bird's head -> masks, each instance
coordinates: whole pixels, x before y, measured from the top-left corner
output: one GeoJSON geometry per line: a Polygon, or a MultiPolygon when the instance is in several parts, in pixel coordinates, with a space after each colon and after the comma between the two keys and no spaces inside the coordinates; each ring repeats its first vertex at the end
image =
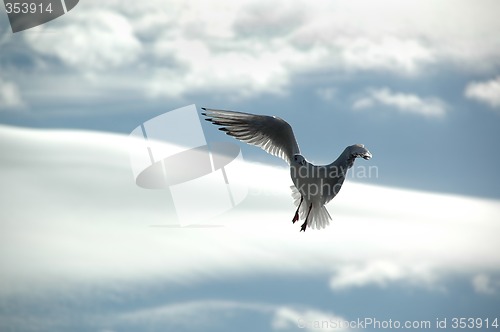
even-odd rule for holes
{"type": "Polygon", "coordinates": [[[371,157],[372,159],[372,154],[361,144],[356,144],[354,145],[348,146],[346,149],[347,154],[348,152],[349,157],[354,159],[360,157],[368,161],[371,157]]]}
{"type": "Polygon", "coordinates": [[[303,156],[299,154],[295,154],[293,157],[292,163],[298,164],[299,165],[304,166],[306,165],[306,161],[304,157],[303,156]]]}

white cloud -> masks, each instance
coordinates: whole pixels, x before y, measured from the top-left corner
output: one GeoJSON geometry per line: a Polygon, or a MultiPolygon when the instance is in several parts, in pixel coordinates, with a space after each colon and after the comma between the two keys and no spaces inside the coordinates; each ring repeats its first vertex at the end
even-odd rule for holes
{"type": "Polygon", "coordinates": [[[346,320],[341,317],[330,313],[326,313],[309,306],[283,305],[274,303],[211,299],[194,299],[194,300],[178,302],[163,301],[153,306],[141,307],[137,309],[122,308],[121,310],[98,313],[84,311],[79,314],[79,320],[72,323],[71,319],[61,317],[58,321],[52,322],[48,319],[42,319],[35,315],[22,317],[16,313],[8,317],[1,317],[5,319],[0,326],[10,327],[14,325],[18,328],[28,331],[36,331],[42,329],[53,329],[63,324],[71,325],[76,323],[80,327],[82,322],[88,329],[106,332],[129,330],[145,331],[172,330],[226,330],[221,327],[234,327],[227,330],[238,329],[244,321],[247,327],[248,318],[268,320],[271,330],[282,330],[285,326],[287,331],[316,331],[323,330],[328,331],[337,330],[344,331],[348,329],[333,329],[329,328],[317,329],[312,324],[329,324],[329,327],[342,326],[346,320]]]}
{"type": "Polygon", "coordinates": [[[316,94],[322,99],[327,102],[333,101],[336,96],[337,92],[337,89],[333,87],[326,87],[324,88],[320,88],[316,90],[316,94]]]}
{"type": "Polygon", "coordinates": [[[493,295],[497,293],[498,289],[500,289],[500,281],[496,280],[492,280],[492,279],[489,275],[485,274],[478,274],[473,277],[472,281],[472,285],[474,289],[477,293],[482,294],[493,295]]]}
{"type": "Polygon", "coordinates": [[[45,31],[50,28],[42,25],[38,28],[38,33],[28,33],[24,35],[29,45],[37,52],[41,54],[56,57],[70,68],[70,72],[80,71],[85,74],[89,72],[100,71],[126,67],[137,60],[141,52],[141,43],[136,37],[128,19],[119,13],[101,9],[82,10],[78,7],[78,14],[71,14],[71,19],[66,20],[66,24],[60,24],[56,26],[56,30],[45,31]]]}
{"type": "MultiPolygon", "coordinates": [[[[69,74],[61,74],[53,85],[64,86],[69,75],[75,77],[75,69],[79,71],[78,81],[82,81],[81,98],[86,98],[92,89],[112,98],[132,91],[141,96],[177,98],[200,92],[242,98],[268,93],[282,95],[300,74],[313,72],[354,73],[361,71],[393,74],[401,76],[418,76],[430,66],[454,65],[456,69],[485,73],[500,67],[500,42],[493,32],[498,30],[498,20],[492,13],[498,12],[498,2],[486,0],[481,7],[466,1],[441,1],[439,11],[432,1],[407,1],[403,4],[392,0],[379,1],[376,5],[362,1],[309,2],[305,1],[270,3],[260,0],[231,1],[219,0],[208,3],[197,1],[170,1],[168,5],[158,0],[139,5],[128,0],[110,2],[88,1],[85,6],[78,7],[64,18],[39,28],[40,33],[25,34],[26,42],[35,51],[33,55],[41,65],[37,77],[44,82],[48,67],[54,69],[52,62],[43,60],[46,55],[55,57],[70,67],[69,74]],[[448,13],[446,21],[442,19],[442,12],[448,13]],[[471,13],[478,19],[470,21],[471,13]],[[278,12],[269,8],[281,8],[278,12]]],[[[40,89],[47,89],[44,84],[39,84],[40,89]]],[[[48,96],[45,92],[36,96],[48,96]]]]}
{"type": "Polygon", "coordinates": [[[216,325],[223,316],[233,316],[239,311],[247,311],[260,314],[269,314],[278,309],[268,304],[264,303],[245,302],[218,300],[195,300],[185,302],[175,303],[129,312],[125,312],[110,319],[116,322],[115,324],[121,324],[129,326],[144,326],[145,324],[157,326],[177,326],[192,329],[196,329],[216,325]]]}
{"type": "Polygon", "coordinates": [[[380,40],[371,40],[363,38],[359,38],[354,40],[346,39],[339,40],[338,46],[342,53],[342,63],[345,68],[355,70],[372,70],[392,72],[398,74],[406,74],[410,75],[419,73],[422,64],[432,63],[434,61],[432,51],[420,42],[412,39],[407,40],[390,37],[384,37],[380,40]]]}
{"type": "Polygon", "coordinates": [[[438,98],[432,97],[422,98],[414,94],[395,92],[392,91],[388,88],[381,88],[379,89],[372,89],[367,92],[367,96],[362,97],[357,99],[353,104],[353,109],[363,109],[373,107],[377,105],[384,107],[389,106],[401,112],[417,114],[428,117],[440,117],[444,116],[447,110],[445,103],[438,98]]]}
{"type": "Polygon", "coordinates": [[[15,83],[0,78],[0,110],[5,109],[15,109],[24,108],[25,104],[22,98],[21,93],[18,87],[15,83]]]}
{"type": "Polygon", "coordinates": [[[217,326],[223,318],[228,319],[242,313],[248,313],[269,317],[271,328],[278,331],[284,330],[291,331],[345,331],[350,329],[345,327],[346,321],[343,317],[334,314],[321,311],[311,307],[273,304],[262,302],[254,302],[219,300],[208,299],[169,304],[120,314],[107,320],[115,321],[115,325],[142,326],[146,323],[150,326],[176,326],[193,329],[217,326]]]}
{"type": "Polygon", "coordinates": [[[433,286],[449,273],[466,273],[497,269],[500,264],[498,255],[490,255],[500,249],[496,236],[500,231],[496,216],[500,211],[500,202],[449,195],[425,193],[371,186],[347,181],[341,192],[328,207],[335,221],[325,230],[299,233],[299,227],[290,223],[294,210],[289,191],[290,179],[286,169],[247,163],[249,174],[260,174],[256,177],[239,179],[251,188],[249,196],[241,205],[217,219],[217,223],[226,227],[202,229],[168,227],[174,222],[168,193],[160,190],[145,190],[135,186],[129,163],[130,139],[119,135],[64,131],[24,130],[2,127],[0,131],[2,147],[0,179],[6,189],[4,197],[0,202],[1,242],[4,250],[0,251],[0,294],[7,296],[30,291],[43,292],[77,285],[110,282],[117,285],[158,280],[172,285],[227,278],[256,273],[263,273],[325,276],[325,284],[331,275],[334,289],[372,285],[387,285],[392,282],[408,282],[413,285],[433,286]]]}
{"type": "Polygon", "coordinates": [[[492,107],[499,108],[500,106],[500,76],[495,78],[488,81],[480,82],[472,82],[468,84],[466,88],[464,93],[467,98],[474,99],[481,102],[485,103],[492,107]]]}
{"type": "Polygon", "coordinates": [[[374,260],[363,264],[342,266],[336,274],[330,279],[330,285],[334,290],[355,287],[363,287],[372,284],[379,286],[384,287],[391,283],[398,282],[404,282],[417,285],[430,285],[435,281],[434,276],[425,265],[417,266],[413,261],[411,265],[404,266],[404,264],[383,260],[374,260]]]}
{"type": "Polygon", "coordinates": [[[273,320],[272,325],[275,330],[284,330],[288,331],[298,329],[296,330],[315,331],[348,331],[349,329],[344,318],[336,315],[309,308],[303,308],[301,309],[289,307],[281,307],[276,310],[273,320]]]}

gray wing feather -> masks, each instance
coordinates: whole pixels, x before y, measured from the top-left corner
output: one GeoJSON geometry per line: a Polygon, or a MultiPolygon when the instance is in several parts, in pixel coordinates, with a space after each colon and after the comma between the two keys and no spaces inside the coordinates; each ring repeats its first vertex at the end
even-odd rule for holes
{"type": "Polygon", "coordinates": [[[211,122],[216,125],[221,126],[219,129],[236,138],[246,143],[260,147],[270,154],[280,157],[289,163],[295,154],[301,154],[291,126],[284,120],[278,117],[262,115],[257,115],[240,112],[202,108],[204,111],[203,115],[207,117],[206,120],[211,122]]]}

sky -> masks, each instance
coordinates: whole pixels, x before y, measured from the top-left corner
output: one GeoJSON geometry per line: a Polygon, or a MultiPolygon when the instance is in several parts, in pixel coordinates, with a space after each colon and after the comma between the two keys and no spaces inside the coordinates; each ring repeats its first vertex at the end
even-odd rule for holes
{"type": "MultiPolygon", "coordinates": [[[[433,330],[445,317],[448,329],[456,318],[500,319],[500,261],[498,244],[500,201],[500,157],[495,144],[500,141],[500,30],[498,1],[274,1],[151,1],[144,3],[123,0],[105,1],[82,0],[68,13],[39,27],[12,34],[6,12],[0,13],[0,159],[2,194],[0,205],[0,325],[2,330],[35,331],[325,331],[373,329],[373,325],[338,328],[334,323],[361,319],[431,321],[433,330]],[[176,227],[175,198],[169,190],[149,190],[136,186],[130,162],[130,133],[144,122],[177,108],[192,105],[279,116],[291,123],[303,155],[311,162],[325,164],[334,160],[348,145],[362,143],[373,153],[371,161],[358,160],[340,193],[327,207],[334,220],[326,229],[303,232],[289,222],[294,212],[288,171],[283,161],[224,135],[205,120],[201,125],[206,140],[236,143],[245,161],[238,168],[246,173],[229,180],[249,190],[242,202],[201,227],[176,227]],[[377,171],[367,176],[356,171],[371,168],[377,171]]],[[[200,192],[209,192],[215,185],[212,178],[200,192]]]]}

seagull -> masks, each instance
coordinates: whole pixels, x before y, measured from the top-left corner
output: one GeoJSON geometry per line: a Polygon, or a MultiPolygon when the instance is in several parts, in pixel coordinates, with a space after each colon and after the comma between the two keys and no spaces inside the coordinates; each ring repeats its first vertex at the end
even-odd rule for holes
{"type": "Polygon", "coordinates": [[[319,229],[325,228],[332,219],[325,206],[330,201],[337,195],[345,179],[348,169],[352,167],[356,158],[360,157],[368,160],[373,156],[361,143],[348,146],[335,161],[327,165],[314,165],[308,162],[301,153],[291,126],[284,120],[275,116],[259,115],[233,111],[202,108],[206,120],[220,127],[219,129],[241,141],[261,148],[272,155],[278,156],[286,161],[290,167],[290,173],[293,184],[292,188],[292,196],[297,207],[291,223],[295,223],[298,219],[304,220],[300,230],[305,232],[307,227],[319,229]]]}

